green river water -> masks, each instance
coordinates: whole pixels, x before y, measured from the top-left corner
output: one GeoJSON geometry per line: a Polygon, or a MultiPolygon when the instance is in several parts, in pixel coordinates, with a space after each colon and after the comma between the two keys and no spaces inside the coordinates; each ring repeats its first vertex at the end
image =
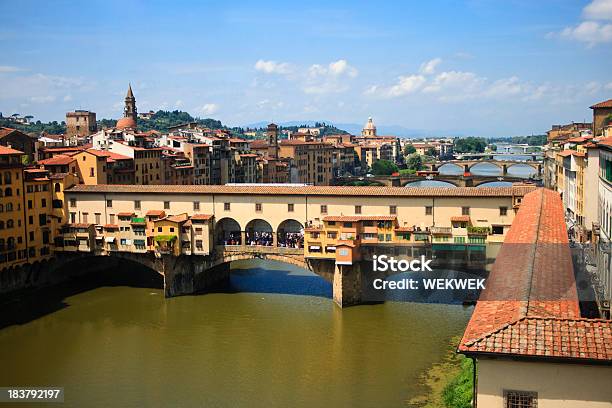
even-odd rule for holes
{"type": "MultiPolygon", "coordinates": [[[[403,407],[412,397],[428,392],[418,378],[449,351],[449,339],[462,333],[472,309],[459,305],[395,302],[338,309],[331,299],[331,286],[315,275],[290,266],[259,261],[233,265],[232,290],[227,292],[165,299],[162,290],[123,286],[101,286],[63,298],[61,306],[42,311],[28,311],[30,318],[4,325],[0,332],[0,386],[60,386],[65,388],[65,403],[56,405],[64,407],[403,407]]],[[[12,304],[11,308],[32,308],[33,301],[26,305],[12,304]]],[[[16,406],[34,406],[23,403],[16,406]]],[[[39,404],[48,407],[56,404],[39,404]]]]}

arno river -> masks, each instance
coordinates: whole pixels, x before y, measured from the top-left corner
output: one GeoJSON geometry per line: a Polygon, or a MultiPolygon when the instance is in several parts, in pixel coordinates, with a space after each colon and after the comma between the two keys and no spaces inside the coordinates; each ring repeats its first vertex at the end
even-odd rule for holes
{"type": "Polygon", "coordinates": [[[428,392],[418,379],[434,364],[442,360],[451,347],[449,339],[462,333],[473,309],[460,305],[396,302],[339,309],[331,301],[331,285],[306,271],[280,264],[252,261],[233,266],[230,291],[220,293],[164,299],[161,289],[120,286],[101,286],[64,297],[50,305],[41,297],[3,307],[2,313],[23,312],[19,318],[5,320],[0,331],[0,386],[60,386],[65,388],[65,407],[267,407],[272,406],[401,407],[414,397],[428,392]]]}

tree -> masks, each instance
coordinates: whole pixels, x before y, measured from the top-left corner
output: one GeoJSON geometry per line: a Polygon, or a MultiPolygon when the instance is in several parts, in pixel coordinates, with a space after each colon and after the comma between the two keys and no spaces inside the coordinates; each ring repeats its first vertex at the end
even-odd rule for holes
{"type": "Polygon", "coordinates": [[[411,144],[406,144],[404,148],[404,153],[405,155],[409,155],[415,153],[416,151],[415,147],[411,144]]]}
{"type": "Polygon", "coordinates": [[[422,169],[423,165],[422,159],[420,155],[413,153],[408,157],[406,165],[409,170],[418,171],[422,169]]]}
{"type": "Polygon", "coordinates": [[[372,166],[372,173],[375,175],[390,175],[393,173],[398,171],[398,168],[396,164],[390,161],[386,160],[377,160],[372,166]]]}
{"type": "Polygon", "coordinates": [[[460,153],[483,153],[487,145],[485,138],[467,137],[465,138],[459,138],[455,139],[454,144],[454,151],[460,153]]]}
{"type": "Polygon", "coordinates": [[[431,156],[436,156],[436,152],[435,148],[432,147],[427,150],[426,155],[431,156]]]}
{"type": "Polygon", "coordinates": [[[491,145],[490,146],[490,150],[496,152],[498,148],[497,145],[493,144],[491,145]]]}

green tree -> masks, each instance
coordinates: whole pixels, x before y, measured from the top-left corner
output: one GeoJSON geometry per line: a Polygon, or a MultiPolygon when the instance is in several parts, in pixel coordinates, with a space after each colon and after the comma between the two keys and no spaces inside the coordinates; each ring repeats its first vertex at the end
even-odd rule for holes
{"type": "Polygon", "coordinates": [[[469,137],[464,138],[459,138],[455,139],[454,144],[454,151],[460,153],[480,153],[484,152],[487,145],[485,138],[469,137]]]}
{"type": "Polygon", "coordinates": [[[415,147],[411,144],[406,144],[404,148],[404,153],[405,155],[409,155],[415,153],[416,151],[415,147]]]}
{"type": "Polygon", "coordinates": [[[395,172],[398,172],[398,168],[396,164],[390,161],[386,160],[377,160],[372,166],[372,173],[375,175],[390,175],[395,172]]]}
{"type": "Polygon", "coordinates": [[[426,152],[427,155],[430,156],[436,156],[436,152],[435,148],[431,147],[433,148],[429,148],[426,152]]]}
{"type": "Polygon", "coordinates": [[[408,158],[406,162],[407,169],[415,171],[417,171],[421,170],[423,166],[423,162],[421,156],[416,153],[412,153],[408,158]]]}

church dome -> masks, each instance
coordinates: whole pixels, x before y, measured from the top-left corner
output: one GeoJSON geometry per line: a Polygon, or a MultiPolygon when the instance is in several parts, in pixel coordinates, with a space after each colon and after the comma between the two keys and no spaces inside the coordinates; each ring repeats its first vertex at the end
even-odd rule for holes
{"type": "Polygon", "coordinates": [[[364,130],[376,130],[376,127],[373,122],[372,117],[369,117],[367,122],[364,127],[364,130]]]}
{"type": "Polygon", "coordinates": [[[116,128],[121,130],[126,129],[136,129],[136,124],[135,120],[131,117],[123,117],[117,121],[116,128]]]}

